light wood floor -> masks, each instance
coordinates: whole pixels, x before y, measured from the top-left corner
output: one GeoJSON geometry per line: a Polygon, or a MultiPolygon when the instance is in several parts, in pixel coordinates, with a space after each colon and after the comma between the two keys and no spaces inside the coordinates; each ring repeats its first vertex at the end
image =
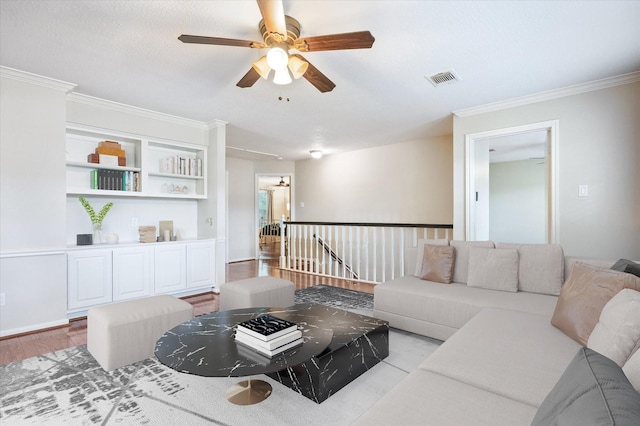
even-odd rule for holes
{"type": "MultiPolygon", "coordinates": [[[[67,326],[6,338],[0,339],[0,365],[19,360],[79,345],[86,344],[86,319],[79,319],[70,322],[67,326]]],[[[264,245],[258,260],[233,263],[226,265],[226,282],[259,276],[272,276],[290,280],[294,282],[297,289],[307,288],[319,284],[325,284],[369,293],[373,293],[374,285],[347,280],[314,276],[309,274],[291,272],[278,269],[277,250],[277,245],[264,245]]],[[[213,292],[184,298],[193,305],[196,315],[218,310],[219,304],[219,296],[213,292]]]]}

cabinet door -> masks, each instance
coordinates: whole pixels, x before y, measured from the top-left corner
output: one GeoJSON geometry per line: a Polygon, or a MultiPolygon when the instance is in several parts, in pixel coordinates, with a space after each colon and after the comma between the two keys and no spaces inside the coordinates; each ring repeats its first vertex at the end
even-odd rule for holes
{"type": "Polygon", "coordinates": [[[113,250],[113,300],[116,301],[147,296],[153,294],[153,278],[154,274],[153,265],[153,248],[142,246],[138,247],[117,248],[113,250]]]}
{"type": "Polygon", "coordinates": [[[184,290],[186,287],[186,248],[185,244],[178,244],[168,243],[165,245],[156,245],[154,254],[155,258],[154,278],[155,284],[155,293],[169,293],[184,290]]]}
{"type": "Polygon", "coordinates": [[[112,258],[110,249],[90,249],[86,250],[68,252],[68,310],[76,310],[85,309],[89,307],[112,302],[112,258]]]}
{"type": "Polygon", "coordinates": [[[213,242],[200,242],[187,245],[187,288],[208,287],[212,287],[215,283],[215,247],[213,242]]]}

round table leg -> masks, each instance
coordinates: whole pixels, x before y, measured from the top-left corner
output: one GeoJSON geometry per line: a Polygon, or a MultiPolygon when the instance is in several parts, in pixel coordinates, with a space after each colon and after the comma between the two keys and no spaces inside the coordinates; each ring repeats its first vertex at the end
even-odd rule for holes
{"type": "Polygon", "coordinates": [[[227,390],[226,397],[228,401],[237,405],[252,405],[261,402],[269,397],[272,392],[272,387],[268,382],[260,380],[252,380],[249,377],[248,380],[239,382],[227,390]]]}

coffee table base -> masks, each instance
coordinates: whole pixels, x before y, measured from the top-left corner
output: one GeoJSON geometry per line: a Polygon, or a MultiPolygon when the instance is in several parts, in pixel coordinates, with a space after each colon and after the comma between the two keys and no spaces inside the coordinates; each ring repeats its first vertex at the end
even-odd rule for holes
{"type": "Polygon", "coordinates": [[[248,380],[239,382],[227,390],[226,397],[229,402],[238,405],[250,405],[260,403],[269,397],[272,392],[272,386],[268,382],[260,380],[252,380],[249,378],[248,380]]]}

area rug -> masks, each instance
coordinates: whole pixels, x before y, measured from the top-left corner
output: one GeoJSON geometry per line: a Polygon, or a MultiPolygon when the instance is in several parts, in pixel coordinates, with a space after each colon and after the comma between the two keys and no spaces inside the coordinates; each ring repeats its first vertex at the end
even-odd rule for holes
{"type": "Polygon", "coordinates": [[[357,313],[363,315],[372,316],[373,312],[373,294],[365,293],[343,288],[320,284],[315,286],[302,289],[295,292],[295,303],[316,303],[357,313]]]}
{"type": "MultiPolygon", "coordinates": [[[[262,403],[249,406],[236,406],[225,399],[225,391],[241,378],[208,378],[179,373],[164,366],[152,358],[109,372],[104,371],[88,352],[84,345],[0,366],[0,425],[44,424],[51,425],[239,425],[349,425],[416,367],[440,345],[439,341],[392,329],[390,333],[390,353],[388,357],[321,404],[317,404],[266,376],[255,376],[272,384],[274,393],[262,403]]],[[[297,292],[296,301],[318,300],[329,293],[344,294],[351,291],[337,288],[336,292],[322,288],[314,290],[306,289],[297,292]]],[[[342,308],[366,310],[367,303],[359,299],[369,299],[371,295],[359,294],[348,296],[354,299],[353,303],[341,299],[342,308]]]]}

